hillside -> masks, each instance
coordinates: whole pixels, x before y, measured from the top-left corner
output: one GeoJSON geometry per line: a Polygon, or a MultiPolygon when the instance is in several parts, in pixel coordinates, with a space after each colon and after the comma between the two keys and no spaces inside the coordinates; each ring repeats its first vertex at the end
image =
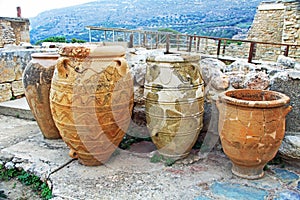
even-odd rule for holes
{"type": "MultiPolygon", "coordinates": [[[[31,28],[30,35],[32,44],[42,39],[53,36],[64,36],[69,40],[73,38],[88,40],[88,32],[84,26],[93,26],[114,27],[132,29],[156,30],[159,28],[171,28],[182,33],[205,35],[230,38],[239,33],[246,33],[252,23],[257,7],[262,0],[168,0],[162,1],[158,0],[100,0],[76,6],[46,11],[33,18],[30,18],[31,28]]],[[[99,38],[93,38],[94,42],[100,39],[99,38]]]]}

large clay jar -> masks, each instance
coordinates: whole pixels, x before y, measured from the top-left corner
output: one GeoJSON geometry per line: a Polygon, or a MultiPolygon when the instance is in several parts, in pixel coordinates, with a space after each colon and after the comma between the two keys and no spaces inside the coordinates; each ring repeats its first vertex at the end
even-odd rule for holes
{"type": "Polygon", "coordinates": [[[276,154],[281,144],[285,131],[285,118],[292,106],[288,106],[289,101],[289,97],[281,93],[273,91],[240,89],[238,90],[232,90],[221,93],[217,102],[217,105],[220,113],[219,118],[219,130],[222,146],[225,153],[232,162],[232,173],[240,177],[250,179],[256,179],[262,177],[264,174],[263,168],[276,154]]]}
{"type": "Polygon", "coordinates": [[[50,109],[49,96],[50,89],[52,77],[59,54],[51,53],[35,53],[31,55],[32,59],[31,60],[26,67],[23,73],[22,81],[25,89],[25,93],[26,99],[33,114],[34,118],[35,118],[44,137],[48,139],[56,139],[61,138],[59,132],[54,123],[50,109]]]}
{"type": "Polygon", "coordinates": [[[120,46],[87,46],[68,46],[61,48],[59,52],[61,56],[58,61],[53,77],[50,95],[51,109],[53,116],[55,122],[65,143],[70,147],[70,156],[74,158],[78,158],[80,163],[88,166],[100,165],[106,162],[122,140],[130,122],[133,103],[133,85],[132,80],[125,57],[125,49],[120,46]]]}
{"type": "Polygon", "coordinates": [[[199,133],[203,126],[204,84],[199,69],[198,70],[200,57],[196,55],[182,54],[168,54],[159,56],[147,58],[147,68],[146,72],[144,93],[146,109],[146,116],[147,126],[153,142],[156,146],[160,154],[165,157],[177,160],[186,157],[190,152],[198,137],[199,133]]]}

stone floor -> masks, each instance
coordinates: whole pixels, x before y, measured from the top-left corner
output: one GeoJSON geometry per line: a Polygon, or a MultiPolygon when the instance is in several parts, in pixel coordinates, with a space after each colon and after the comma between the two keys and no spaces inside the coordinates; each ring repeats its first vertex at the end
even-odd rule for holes
{"type": "MultiPolygon", "coordinates": [[[[268,165],[263,178],[256,180],[245,180],[231,174],[231,163],[221,150],[214,150],[205,157],[192,163],[196,155],[192,154],[189,158],[167,167],[164,162],[152,163],[150,159],[154,152],[141,152],[136,144],[132,151],[118,149],[105,165],[94,167],[89,167],[79,164],[78,160],[72,160],[68,155],[68,148],[62,140],[50,140],[44,139],[35,121],[0,114],[0,161],[8,166],[20,167],[39,176],[53,188],[53,199],[57,200],[64,199],[143,199],[185,199],[190,200],[239,199],[255,200],[259,199],[294,200],[300,200],[300,169],[284,163],[277,165],[268,165]]],[[[10,195],[8,199],[22,199],[7,191],[3,191],[10,195]]],[[[5,184],[3,181],[0,185],[0,189],[5,184]]],[[[27,199],[37,199],[33,197],[27,199]]]]}

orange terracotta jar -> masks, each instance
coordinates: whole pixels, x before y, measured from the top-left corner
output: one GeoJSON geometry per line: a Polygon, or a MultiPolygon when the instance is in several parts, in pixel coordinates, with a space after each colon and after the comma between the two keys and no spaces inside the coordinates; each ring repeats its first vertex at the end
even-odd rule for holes
{"type": "Polygon", "coordinates": [[[23,73],[22,81],[25,89],[25,93],[26,99],[33,114],[34,118],[35,118],[44,137],[48,139],[56,139],[61,138],[60,134],[53,121],[50,109],[49,96],[51,82],[56,63],[59,55],[54,53],[35,53],[31,55],[32,59],[31,60],[26,67],[23,73]]]}
{"type": "Polygon", "coordinates": [[[53,77],[50,95],[50,104],[54,120],[61,134],[63,139],[70,148],[70,156],[79,159],[80,164],[89,165],[100,165],[106,162],[122,140],[131,120],[131,113],[133,105],[133,85],[131,77],[125,57],[125,49],[120,46],[67,46],[60,49],[60,56],[53,77]]]}
{"type": "Polygon", "coordinates": [[[273,91],[257,90],[241,89],[239,90],[232,90],[221,93],[217,102],[217,106],[220,112],[219,119],[219,130],[222,146],[225,153],[230,159],[232,162],[232,173],[240,177],[250,179],[256,179],[261,177],[264,175],[263,168],[276,154],[281,144],[285,131],[285,118],[292,107],[287,105],[290,101],[289,97],[281,93],[273,91]]]}

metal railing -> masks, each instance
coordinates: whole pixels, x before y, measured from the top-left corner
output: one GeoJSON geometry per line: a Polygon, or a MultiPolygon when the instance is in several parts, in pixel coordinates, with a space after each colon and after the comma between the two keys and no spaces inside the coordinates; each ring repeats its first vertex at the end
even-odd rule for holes
{"type": "Polygon", "coordinates": [[[222,38],[203,36],[183,34],[178,34],[167,32],[123,29],[88,26],[90,42],[93,42],[92,31],[103,31],[97,42],[105,41],[108,42],[127,42],[129,47],[144,47],[150,49],[164,48],[166,53],[170,53],[173,51],[183,51],[200,53],[204,55],[215,57],[222,60],[227,60],[246,59],[249,63],[253,62],[268,61],[276,61],[279,55],[283,55],[288,56],[300,61],[300,45],[294,44],[288,44],[256,41],[232,39],[226,38],[222,38]]]}

